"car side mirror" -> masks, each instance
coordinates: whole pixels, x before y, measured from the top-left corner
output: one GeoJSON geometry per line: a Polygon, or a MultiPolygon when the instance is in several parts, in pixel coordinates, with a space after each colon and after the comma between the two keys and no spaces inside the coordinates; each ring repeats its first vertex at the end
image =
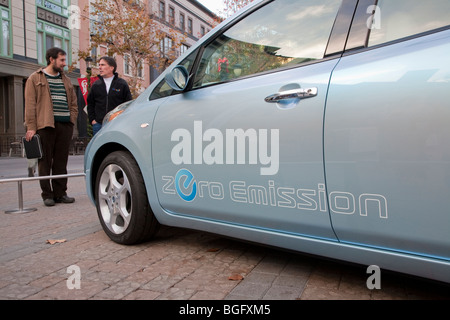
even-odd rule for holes
{"type": "Polygon", "coordinates": [[[169,86],[176,91],[184,91],[186,88],[188,84],[189,80],[189,73],[187,69],[183,66],[182,65],[178,65],[170,72],[165,76],[165,79],[169,86]]]}

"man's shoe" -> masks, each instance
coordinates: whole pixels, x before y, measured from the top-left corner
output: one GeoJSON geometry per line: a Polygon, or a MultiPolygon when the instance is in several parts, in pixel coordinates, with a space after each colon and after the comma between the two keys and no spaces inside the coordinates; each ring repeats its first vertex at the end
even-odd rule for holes
{"type": "Polygon", "coordinates": [[[53,199],[47,198],[49,199],[44,199],[44,202],[45,206],[49,206],[47,207],[53,206],[55,205],[55,201],[53,199]]]}
{"type": "Polygon", "coordinates": [[[75,202],[75,198],[69,197],[66,195],[63,196],[58,198],[55,198],[55,202],[58,203],[71,203],[75,202]]]}

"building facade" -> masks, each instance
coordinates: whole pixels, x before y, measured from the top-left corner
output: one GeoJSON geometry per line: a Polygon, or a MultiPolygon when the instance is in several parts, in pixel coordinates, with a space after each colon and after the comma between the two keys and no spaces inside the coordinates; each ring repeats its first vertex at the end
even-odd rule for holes
{"type": "MultiPolygon", "coordinates": [[[[171,28],[184,35],[184,40],[177,49],[178,56],[184,53],[202,37],[212,29],[217,22],[218,17],[206,8],[196,0],[149,0],[151,16],[160,23],[162,28],[167,27],[171,28]]],[[[153,81],[160,73],[153,68],[150,68],[150,80],[153,81]]],[[[169,39],[160,45],[162,53],[166,46],[171,44],[169,39]]]]}
{"type": "MultiPolygon", "coordinates": [[[[25,82],[29,75],[45,64],[45,52],[49,47],[58,46],[71,53],[73,49],[78,50],[79,44],[79,34],[77,29],[71,30],[68,26],[70,0],[0,0],[0,15],[2,30],[0,42],[0,153],[4,155],[9,152],[12,143],[19,140],[25,134],[24,121],[24,90],[25,82]]],[[[75,84],[80,73],[76,71],[69,74],[71,81],[75,84]]],[[[72,5],[77,5],[77,0],[72,0],[72,5]]],[[[70,53],[69,61],[74,58],[70,53]]]]}
{"type": "MultiPolygon", "coordinates": [[[[68,64],[73,66],[72,71],[67,73],[79,94],[80,116],[74,135],[86,136],[86,118],[83,112],[84,102],[80,91],[78,79],[87,76],[86,62],[78,59],[78,52],[88,49],[90,42],[90,28],[89,5],[92,0],[0,0],[0,22],[2,32],[0,38],[0,155],[6,156],[10,152],[12,143],[18,142],[25,133],[24,120],[24,87],[27,79],[34,71],[46,66],[45,51],[52,47],[60,47],[66,51],[68,64]]],[[[150,15],[160,23],[162,28],[169,26],[184,34],[185,42],[181,44],[178,55],[184,52],[213,27],[215,15],[195,0],[122,0],[126,1],[135,1],[145,4],[150,15]]],[[[155,69],[148,65],[142,67],[141,75],[145,88],[159,75],[155,69]]],[[[129,77],[126,57],[116,57],[119,75],[125,78],[129,77]]],[[[94,53],[96,57],[106,54],[109,49],[105,46],[98,48],[94,53]]],[[[92,72],[95,76],[95,58],[92,67],[92,72]]]]}

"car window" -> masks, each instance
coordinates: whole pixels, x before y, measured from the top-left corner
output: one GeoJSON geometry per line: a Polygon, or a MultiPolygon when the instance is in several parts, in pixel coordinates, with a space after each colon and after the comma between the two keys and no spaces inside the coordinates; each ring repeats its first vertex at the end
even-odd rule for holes
{"type": "Polygon", "coordinates": [[[194,89],[204,86],[280,68],[317,60],[323,58],[328,41],[336,16],[343,0],[276,0],[248,16],[218,37],[206,47],[203,53],[199,69],[194,80],[194,89]]]}
{"type": "MultiPolygon", "coordinates": [[[[169,86],[165,80],[166,79],[163,79],[152,92],[149,100],[153,100],[169,96],[173,94],[174,90],[169,86]]],[[[196,51],[192,53],[185,59],[179,65],[183,65],[189,72],[190,73],[192,69],[197,53],[198,55],[198,50],[196,50],[196,51]]]]}
{"type": "Polygon", "coordinates": [[[374,21],[369,40],[369,46],[372,46],[414,35],[450,25],[450,0],[435,0],[431,1],[413,0],[379,0],[374,16],[374,21]]]}

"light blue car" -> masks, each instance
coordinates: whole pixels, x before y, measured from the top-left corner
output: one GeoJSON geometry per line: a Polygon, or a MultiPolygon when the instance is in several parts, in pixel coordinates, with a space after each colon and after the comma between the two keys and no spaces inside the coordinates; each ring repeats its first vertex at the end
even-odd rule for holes
{"type": "Polygon", "coordinates": [[[148,240],[156,233],[160,224],[201,230],[264,244],[395,271],[450,283],[450,1],[388,0],[276,0],[256,1],[218,26],[181,57],[134,101],[119,107],[106,116],[103,127],[86,149],[85,165],[88,194],[96,206],[101,224],[109,237],[117,243],[132,244],[148,240]]]}

